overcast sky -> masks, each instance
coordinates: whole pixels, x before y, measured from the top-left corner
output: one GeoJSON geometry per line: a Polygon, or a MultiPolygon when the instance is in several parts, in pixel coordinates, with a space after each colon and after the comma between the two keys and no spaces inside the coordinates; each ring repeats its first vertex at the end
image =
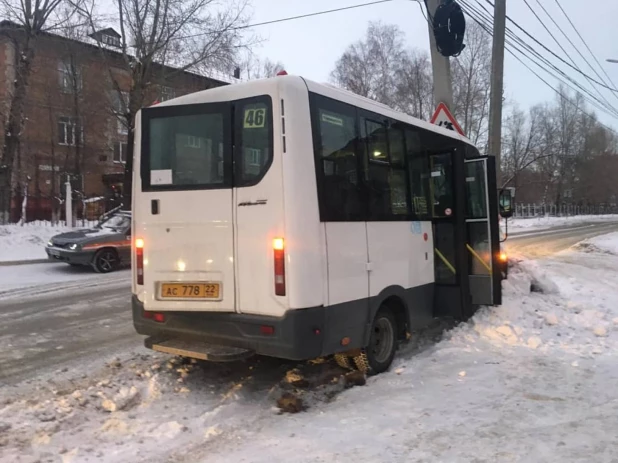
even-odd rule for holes
{"type": "MultiPolygon", "coordinates": [[[[406,34],[408,46],[429,50],[427,25],[416,2],[412,0],[395,0],[386,3],[314,17],[258,27],[254,29],[264,40],[256,54],[283,62],[289,74],[298,74],[319,82],[327,82],[335,62],[349,44],[363,37],[369,20],[377,20],[398,25],[406,34]]],[[[618,0],[598,0],[591,2],[580,0],[558,0],[613,81],[618,84],[618,64],[605,63],[606,58],[618,58],[618,42],[615,31],[615,21],[618,16],[618,0]]],[[[505,68],[505,87],[507,98],[525,108],[556,97],[554,92],[507,53],[505,68]]],[[[251,0],[254,23],[368,2],[368,0],[251,0]]],[[[562,53],[522,0],[507,0],[507,14],[551,49],[562,53]]],[[[597,71],[607,80],[571,27],[554,0],[527,0],[543,19],[544,15],[537,2],[541,2],[590,62],[597,67],[597,71]]],[[[592,71],[564,39],[564,48],[570,52],[582,70],[596,78],[592,71]]],[[[602,121],[618,130],[618,119],[596,111],[602,121]]],[[[602,92],[610,102],[618,108],[618,96],[607,90],[602,92]]],[[[567,73],[587,86],[586,80],[571,69],[567,73]]],[[[557,86],[556,80],[538,69],[534,68],[553,85],[557,86]]],[[[563,37],[548,20],[548,26],[559,40],[563,37]]]]}

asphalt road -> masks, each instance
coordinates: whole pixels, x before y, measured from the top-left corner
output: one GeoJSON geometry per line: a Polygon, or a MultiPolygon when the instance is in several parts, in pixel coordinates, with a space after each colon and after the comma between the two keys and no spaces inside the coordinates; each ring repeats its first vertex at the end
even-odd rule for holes
{"type": "Polygon", "coordinates": [[[530,258],[537,258],[549,256],[564,250],[584,240],[597,236],[613,232],[618,232],[618,221],[614,222],[601,222],[585,224],[581,224],[571,227],[560,227],[537,231],[521,231],[510,234],[505,244],[505,247],[509,253],[515,253],[530,258]]]}
{"type": "MultiPolygon", "coordinates": [[[[113,356],[117,353],[138,350],[143,344],[143,339],[135,333],[131,322],[129,272],[124,271],[111,278],[107,276],[79,276],[84,280],[69,283],[63,274],[60,283],[46,285],[37,289],[25,289],[13,294],[12,298],[0,301],[0,385],[14,385],[24,380],[35,378],[45,373],[71,374],[73,369],[85,371],[90,360],[113,356]]],[[[506,247],[509,252],[534,258],[554,254],[588,238],[618,230],[618,221],[611,223],[583,224],[540,231],[522,231],[510,235],[506,247]]],[[[26,265],[17,270],[13,267],[0,267],[0,281],[10,277],[15,280],[14,272],[29,272],[26,265]]],[[[45,271],[49,277],[55,272],[68,272],[63,265],[47,264],[45,271]]]]}

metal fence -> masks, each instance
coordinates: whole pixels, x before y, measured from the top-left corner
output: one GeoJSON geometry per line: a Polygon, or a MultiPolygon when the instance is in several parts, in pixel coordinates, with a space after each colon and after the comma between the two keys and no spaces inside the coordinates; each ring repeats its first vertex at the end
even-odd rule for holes
{"type": "Polygon", "coordinates": [[[514,217],[521,218],[530,218],[551,216],[556,217],[562,217],[588,215],[599,215],[618,214],[618,205],[584,205],[564,204],[560,205],[550,204],[515,204],[514,213],[514,217]]]}
{"type": "MultiPolygon", "coordinates": [[[[9,223],[20,223],[24,225],[32,224],[54,226],[67,226],[66,220],[66,205],[62,198],[54,196],[30,195],[26,197],[18,196],[13,198],[9,223]]],[[[72,212],[73,223],[68,226],[87,226],[98,221],[101,216],[120,206],[121,198],[117,196],[112,197],[104,196],[94,196],[90,197],[84,196],[79,193],[75,193],[72,202],[72,212]]]]}

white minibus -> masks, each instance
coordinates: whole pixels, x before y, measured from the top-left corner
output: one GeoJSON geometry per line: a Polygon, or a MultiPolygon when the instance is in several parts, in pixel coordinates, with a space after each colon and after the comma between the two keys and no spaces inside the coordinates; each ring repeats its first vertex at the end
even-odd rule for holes
{"type": "Polygon", "coordinates": [[[151,349],[195,358],[219,361],[233,360],[255,354],[299,360],[334,354],[339,364],[376,374],[389,368],[399,343],[440,315],[466,320],[479,305],[501,303],[497,191],[493,158],[481,156],[468,139],[349,92],[294,76],[285,76],[225,86],[190,94],[141,110],[136,120],[132,205],[133,216],[132,299],[134,326],[151,349]]]}

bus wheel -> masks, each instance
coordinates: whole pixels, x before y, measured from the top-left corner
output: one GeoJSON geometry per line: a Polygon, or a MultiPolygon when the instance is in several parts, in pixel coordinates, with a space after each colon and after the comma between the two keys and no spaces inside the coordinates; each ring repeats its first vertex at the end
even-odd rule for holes
{"type": "Polygon", "coordinates": [[[334,355],[334,358],[338,366],[344,369],[350,370],[354,370],[354,365],[352,361],[352,358],[347,355],[343,353],[338,353],[334,355]]]}
{"type": "Polygon", "coordinates": [[[393,361],[397,347],[397,324],[394,316],[391,310],[384,305],[378,312],[374,320],[371,334],[368,346],[363,349],[360,355],[354,356],[354,362],[358,370],[370,375],[378,374],[387,370],[393,361]]]}

